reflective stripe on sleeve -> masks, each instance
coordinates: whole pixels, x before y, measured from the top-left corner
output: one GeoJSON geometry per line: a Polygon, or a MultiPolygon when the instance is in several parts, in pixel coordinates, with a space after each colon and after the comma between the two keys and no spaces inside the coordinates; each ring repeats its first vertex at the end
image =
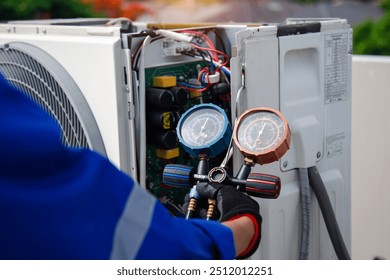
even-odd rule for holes
{"type": "Polygon", "coordinates": [[[126,203],[125,209],[120,218],[116,227],[111,255],[111,259],[134,259],[149,229],[153,214],[156,202],[155,198],[137,185],[135,185],[126,203]]]}

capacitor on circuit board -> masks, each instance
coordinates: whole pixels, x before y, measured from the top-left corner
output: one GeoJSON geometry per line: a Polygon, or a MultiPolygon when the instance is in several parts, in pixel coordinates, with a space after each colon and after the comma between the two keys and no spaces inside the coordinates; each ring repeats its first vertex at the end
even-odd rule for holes
{"type": "Polygon", "coordinates": [[[156,145],[156,147],[163,149],[172,149],[176,147],[177,147],[178,143],[177,135],[175,130],[168,130],[150,129],[147,134],[147,141],[148,143],[156,145]]]}
{"type": "Polygon", "coordinates": [[[174,104],[180,107],[182,107],[186,105],[188,100],[188,95],[189,95],[188,91],[181,87],[176,86],[171,88],[170,89],[170,90],[174,96],[174,104]]]}
{"type": "Polygon", "coordinates": [[[174,97],[173,93],[169,90],[164,88],[156,88],[150,87],[146,89],[146,100],[148,104],[164,109],[169,109],[173,106],[174,102],[174,97]]]}
{"type": "Polygon", "coordinates": [[[147,116],[148,125],[149,124],[157,128],[163,129],[164,130],[175,129],[180,118],[179,112],[173,111],[153,110],[155,111],[151,111],[147,116]]]}

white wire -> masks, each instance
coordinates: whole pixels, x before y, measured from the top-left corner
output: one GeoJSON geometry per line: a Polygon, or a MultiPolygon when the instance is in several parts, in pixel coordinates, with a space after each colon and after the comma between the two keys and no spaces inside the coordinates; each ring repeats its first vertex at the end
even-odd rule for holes
{"type": "Polygon", "coordinates": [[[157,34],[163,36],[163,37],[172,39],[178,41],[188,43],[190,43],[193,37],[194,36],[189,36],[185,34],[176,32],[169,30],[158,29],[158,30],[153,31],[157,34]]]}
{"type": "MultiPolygon", "coordinates": [[[[232,137],[229,144],[225,157],[221,164],[221,167],[225,168],[227,164],[230,159],[233,155],[233,137],[232,137]]],[[[244,85],[242,85],[238,91],[237,93],[235,107],[236,105],[235,115],[233,118],[232,128],[233,128],[238,117],[238,111],[237,113],[238,104],[239,100],[244,88],[244,85]]]]}
{"type": "Polygon", "coordinates": [[[105,25],[109,26],[114,25],[117,23],[126,22],[131,22],[129,23],[133,22],[128,18],[124,17],[118,17],[120,18],[115,18],[108,21],[105,25]]]}
{"type": "Polygon", "coordinates": [[[232,125],[235,125],[235,122],[240,114],[239,115],[238,108],[239,103],[241,96],[241,95],[245,87],[243,84],[239,89],[236,96],[235,107],[235,115],[233,119],[234,119],[234,124],[232,125]]]}
{"type": "Polygon", "coordinates": [[[150,36],[147,36],[143,42],[140,57],[139,80],[139,135],[140,133],[139,142],[139,164],[140,164],[139,168],[140,172],[139,179],[139,184],[145,188],[146,186],[146,160],[147,156],[146,147],[146,93],[145,70],[145,51],[148,45],[151,43],[152,39],[150,36]]]}

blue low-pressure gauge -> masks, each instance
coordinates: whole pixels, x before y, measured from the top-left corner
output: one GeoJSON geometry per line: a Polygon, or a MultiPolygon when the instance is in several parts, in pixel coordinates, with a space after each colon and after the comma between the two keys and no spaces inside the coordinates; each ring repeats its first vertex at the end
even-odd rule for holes
{"type": "Polygon", "coordinates": [[[202,104],[194,106],[185,112],[181,117],[177,126],[177,133],[179,141],[188,153],[195,157],[205,157],[214,158],[222,152],[228,147],[232,134],[232,129],[225,111],[213,104],[202,104]]]}

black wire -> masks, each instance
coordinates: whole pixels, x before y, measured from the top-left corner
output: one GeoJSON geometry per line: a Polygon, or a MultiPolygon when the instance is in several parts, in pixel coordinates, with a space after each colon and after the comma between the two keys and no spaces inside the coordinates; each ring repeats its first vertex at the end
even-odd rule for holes
{"type": "MultiPolygon", "coordinates": [[[[197,49],[197,53],[202,59],[205,64],[207,64],[210,62],[208,61],[207,61],[203,53],[201,53],[203,52],[197,49]]],[[[186,55],[194,58],[195,56],[195,54],[190,52],[180,52],[184,55],[186,55]]]]}
{"type": "Polygon", "coordinates": [[[309,252],[310,230],[310,211],[311,207],[310,190],[308,174],[307,168],[298,168],[298,172],[300,183],[300,195],[301,217],[301,228],[300,239],[299,260],[307,260],[309,256],[309,252]]]}
{"type": "Polygon", "coordinates": [[[335,250],[337,256],[339,260],[349,260],[351,259],[345,244],[337,222],[327,191],[316,166],[308,168],[309,175],[309,179],[311,187],[313,191],[316,196],[323,217],[332,243],[335,250]]]}
{"type": "Polygon", "coordinates": [[[140,55],[140,53],[142,48],[143,40],[142,40],[131,50],[134,51],[134,52],[131,59],[132,66],[133,70],[136,70],[138,62],[140,55]]]}
{"type": "MultiPolygon", "coordinates": [[[[135,52],[133,60],[133,66],[132,64],[133,70],[135,70],[137,73],[139,70],[139,62],[143,46],[142,46],[145,39],[140,42],[140,46],[137,46],[136,49],[136,54],[135,52]]],[[[154,42],[154,41],[162,39],[164,37],[155,37],[157,38],[153,38],[150,43],[154,42]]]]}
{"type": "MultiPolygon", "coordinates": [[[[213,63],[213,58],[211,52],[209,51],[198,49],[197,50],[198,52],[200,56],[201,56],[205,63],[209,63],[211,68],[214,69],[215,67],[213,63]],[[209,61],[206,61],[205,57],[204,57],[205,55],[209,57],[209,61]]],[[[197,43],[192,43],[195,45],[199,47],[203,47],[201,45],[197,43]]]]}

